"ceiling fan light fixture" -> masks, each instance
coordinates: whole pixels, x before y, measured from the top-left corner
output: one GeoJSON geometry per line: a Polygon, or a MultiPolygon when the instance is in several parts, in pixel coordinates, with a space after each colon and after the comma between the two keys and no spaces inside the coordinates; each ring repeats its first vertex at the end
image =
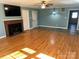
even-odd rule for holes
{"type": "Polygon", "coordinates": [[[42,9],[45,9],[46,7],[45,3],[44,5],[43,3],[41,6],[42,9]]]}

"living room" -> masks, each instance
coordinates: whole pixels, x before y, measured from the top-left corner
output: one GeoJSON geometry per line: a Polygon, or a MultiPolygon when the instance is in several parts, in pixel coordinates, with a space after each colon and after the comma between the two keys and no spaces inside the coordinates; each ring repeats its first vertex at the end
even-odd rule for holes
{"type": "Polygon", "coordinates": [[[79,39],[79,7],[79,1],[77,0],[66,0],[68,1],[63,0],[57,1],[59,0],[53,0],[55,1],[49,0],[33,0],[35,1],[29,0],[30,1],[22,0],[23,1],[15,0],[10,0],[12,1],[6,0],[2,1],[0,1],[0,44],[1,42],[0,49],[0,59],[78,59],[79,57],[79,39]]]}

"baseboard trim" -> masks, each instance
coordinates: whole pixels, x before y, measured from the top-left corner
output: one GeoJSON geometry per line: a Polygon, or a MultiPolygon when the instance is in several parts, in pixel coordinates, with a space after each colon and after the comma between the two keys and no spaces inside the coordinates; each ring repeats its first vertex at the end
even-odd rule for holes
{"type": "Polygon", "coordinates": [[[23,31],[31,30],[35,28],[38,28],[36,27],[32,27],[26,30],[23,31]]]}
{"type": "Polygon", "coordinates": [[[7,37],[6,36],[5,34],[4,36],[0,36],[0,39],[7,37]]]}
{"type": "Polygon", "coordinates": [[[43,27],[54,28],[64,29],[68,29],[65,27],[61,27],[49,26],[43,25],[39,25],[39,27],[43,27]]]}
{"type": "Polygon", "coordinates": [[[79,29],[77,29],[78,30],[79,32],[79,29]]]}
{"type": "Polygon", "coordinates": [[[37,27],[32,27],[29,29],[33,29],[38,27],[40,26],[35,26],[37,27]]]}
{"type": "Polygon", "coordinates": [[[30,30],[35,28],[37,27],[33,27],[31,28],[30,29],[30,30]]]}

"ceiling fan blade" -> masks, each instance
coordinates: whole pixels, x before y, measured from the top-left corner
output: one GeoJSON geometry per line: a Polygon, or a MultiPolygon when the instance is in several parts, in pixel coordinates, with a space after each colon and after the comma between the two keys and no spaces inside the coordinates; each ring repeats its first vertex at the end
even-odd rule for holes
{"type": "Polygon", "coordinates": [[[46,4],[46,1],[42,1],[42,4],[46,4]]]}
{"type": "Polygon", "coordinates": [[[49,4],[47,5],[52,6],[54,5],[49,3],[49,4]]]}
{"type": "Polygon", "coordinates": [[[54,6],[53,5],[53,4],[47,4],[46,7],[54,6]]]}
{"type": "Polygon", "coordinates": [[[39,2],[41,3],[37,3],[31,6],[35,6],[42,7],[40,6],[45,5],[46,7],[50,7],[53,6],[53,3],[52,3],[48,1],[49,2],[43,1],[39,2]]]}

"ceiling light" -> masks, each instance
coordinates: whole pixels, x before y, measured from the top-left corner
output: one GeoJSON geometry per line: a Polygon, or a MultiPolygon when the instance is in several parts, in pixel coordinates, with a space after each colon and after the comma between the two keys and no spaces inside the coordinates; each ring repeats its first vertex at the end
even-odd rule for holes
{"type": "Polygon", "coordinates": [[[8,7],[5,7],[5,10],[8,10],[8,7]]]}
{"type": "Polygon", "coordinates": [[[44,5],[43,3],[41,6],[42,9],[45,9],[46,7],[45,3],[44,5]]]}

